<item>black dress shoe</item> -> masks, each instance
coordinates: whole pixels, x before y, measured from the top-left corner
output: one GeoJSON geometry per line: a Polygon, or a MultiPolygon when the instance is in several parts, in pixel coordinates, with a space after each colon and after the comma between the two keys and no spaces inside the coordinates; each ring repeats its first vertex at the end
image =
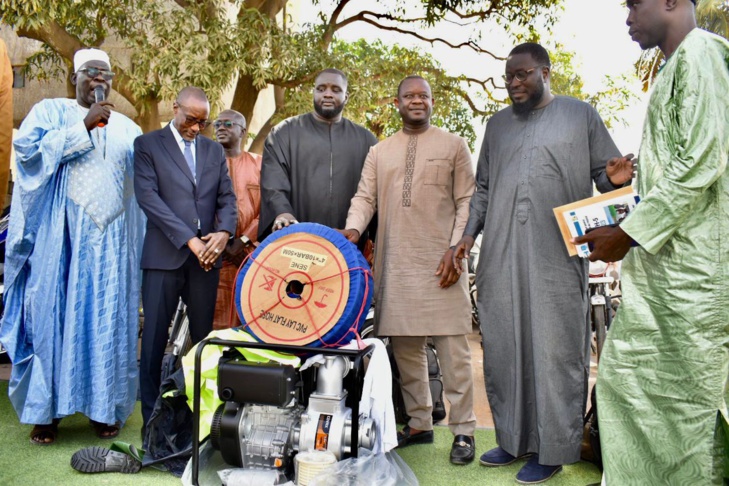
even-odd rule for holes
{"type": "Polygon", "coordinates": [[[401,431],[397,433],[398,445],[398,449],[412,444],[429,443],[433,443],[434,437],[433,431],[422,431],[415,434],[411,434],[411,429],[409,426],[405,426],[401,431]]]}
{"type": "Polygon", "coordinates": [[[451,449],[450,458],[451,463],[459,465],[463,465],[468,464],[474,460],[475,454],[475,442],[473,436],[461,435],[456,435],[451,449]]]}

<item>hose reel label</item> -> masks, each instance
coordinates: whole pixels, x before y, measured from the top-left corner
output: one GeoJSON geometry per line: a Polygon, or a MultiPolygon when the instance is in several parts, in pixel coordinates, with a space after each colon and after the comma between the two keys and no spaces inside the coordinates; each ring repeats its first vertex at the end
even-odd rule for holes
{"type": "Polygon", "coordinates": [[[308,272],[312,265],[326,265],[327,259],[325,255],[288,246],[282,248],[280,255],[291,260],[287,268],[294,270],[298,270],[308,272]]]}
{"type": "Polygon", "coordinates": [[[299,333],[304,334],[308,331],[308,324],[300,322],[286,316],[274,313],[270,311],[260,310],[259,318],[284,327],[285,328],[290,329],[299,333]]]}
{"type": "Polygon", "coordinates": [[[315,449],[317,450],[326,451],[328,446],[328,441],[332,418],[334,416],[327,414],[321,414],[319,417],[316,433],[315,444],[315,449]]]}

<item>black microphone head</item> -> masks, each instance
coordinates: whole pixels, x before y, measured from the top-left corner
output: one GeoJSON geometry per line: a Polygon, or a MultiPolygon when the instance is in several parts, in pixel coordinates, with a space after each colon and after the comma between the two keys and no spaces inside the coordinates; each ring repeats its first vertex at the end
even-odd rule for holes
{"type": "Polygon", "coordinates": [[[105,90],[103,86],[101,85],[97,85],[94,89],[95,102],[98,103],[105,100],[105,90]]]}

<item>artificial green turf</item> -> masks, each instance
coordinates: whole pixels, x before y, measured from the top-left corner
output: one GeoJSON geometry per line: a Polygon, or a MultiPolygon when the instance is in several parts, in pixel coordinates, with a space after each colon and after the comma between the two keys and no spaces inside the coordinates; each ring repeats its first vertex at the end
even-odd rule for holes
{"type": "MultiPolygon", "coordinates": [[[[97,438],[85,417],[79,414],[62,419],[57,440],[53,445],[43,446],[31,444],[28,437],[32,426],[20,424],[7,396],[7,382],[0,380],[0,485],[132,485],[136,486],[157,485],[179,485],[181,481],[170,474],[147,468],[134,476],[117,473],[85,474],[73,470],[70,465],[70,459],[74,452],[82,448],[96,445],[108,447],[112,441],[97,438]]],[[[478,464],[478,458],[469,466],[456,466],[449,463],[449,454],[452,437],[447,427],[437,426],[435,432],[435,444],[416,445],[400,450],[399,454],[411,468],[423,486],[455,485],[515,485],[515,475],[524,462],[501,468],[486,468],[478,464]]],[[[600,474],[595,466],[582,462],[567,467],[547,483],[551,486],[582,486],[600,482],[600,474]]],[[[141,415],[138,402],[136,409],[117,439],[139,445],[140,441],[141,415]]],[[[477,455],[495,446],[494,430],[480,428],[476,433],[477,455]]]]}
{"type": "MultiPolygon", "coordinates": [[[[91,446],[109,447],[113,441],[97,438],[87,418],[80,414],[64,418],[59,425],[59,432],[55,444],[43,446],[30,443],[29,436],[32,426],[20,424],[7,395],[8,383],[0,380],[0,486],[17,485],[133,485],[137,486],[168,485],[180,485],[180,480],[168,473],[148,468],[135,475],[127,475],[118,473],[92,474],[79,473],[70,467],[70,460],[73,453],[80,449],[91,446]]],[[[116,440],[141,445],[140,432],[142,421],[139,402],[135,410],[116,440]]]]}

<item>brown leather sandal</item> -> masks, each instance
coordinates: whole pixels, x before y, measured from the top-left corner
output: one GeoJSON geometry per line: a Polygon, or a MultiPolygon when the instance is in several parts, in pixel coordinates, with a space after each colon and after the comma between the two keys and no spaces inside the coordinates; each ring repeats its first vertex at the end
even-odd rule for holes
{"type": "Polygon", "coordinates": [[[55,442],[58,432],[58,420],[55,418],[51,424],[35,424],[30,433],[30,442],[31,444],[44,446],[53,444],[55,442]]]}
{"type": "Polygon", "coordinates": [[[90,425],[93,427],[98,438],[105,439],[111,439],[119,436],[120,428],[118,423],[110,425],[99,422],[90,419],[90,425]]]}

